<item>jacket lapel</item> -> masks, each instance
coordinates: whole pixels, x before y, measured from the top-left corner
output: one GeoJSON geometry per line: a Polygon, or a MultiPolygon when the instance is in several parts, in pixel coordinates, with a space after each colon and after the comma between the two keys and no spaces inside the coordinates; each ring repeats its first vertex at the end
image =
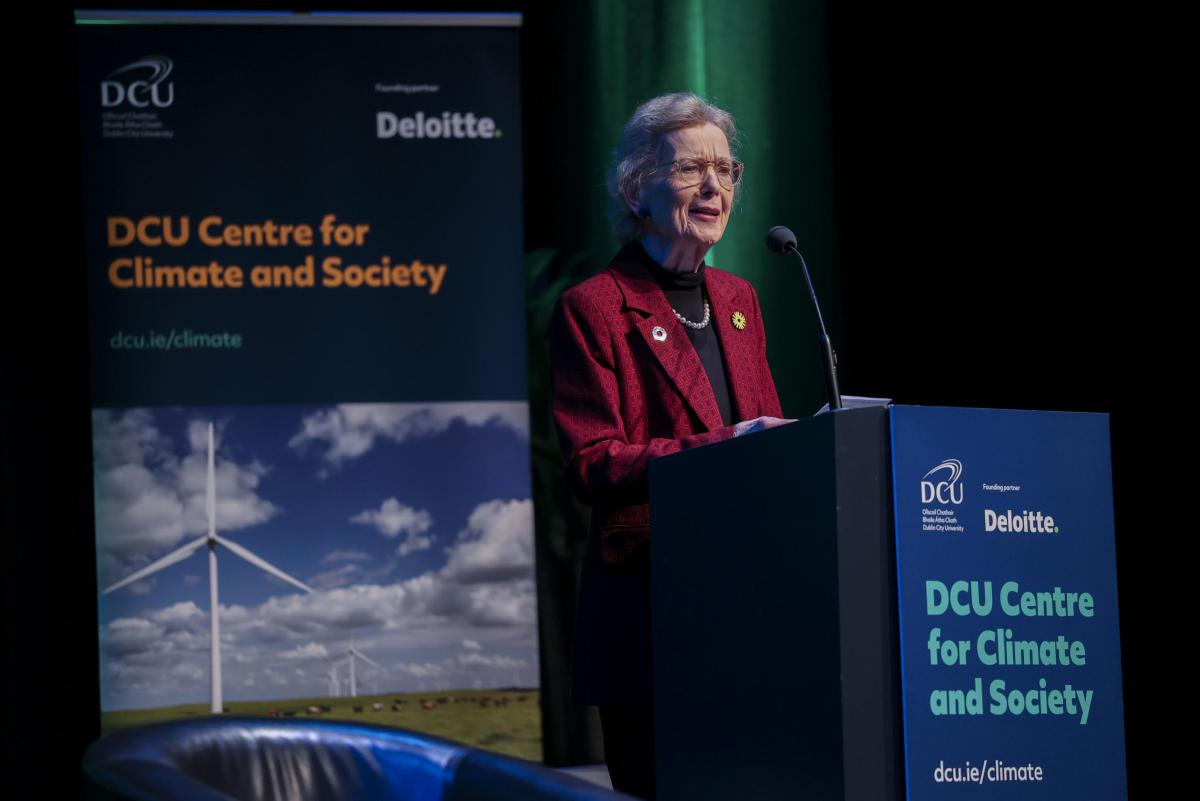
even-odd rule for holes
{"type": "Polygon", "coordinates": [[[748,294],[741,289],[742,284],[729,279],[727,275],[714,269],[709,269],[705,282],[725,366],[727,379],[733,401],[735,422],[759,416],[756,376],[749,366],[757,364],[755,349],[757,334],[753,327],[762,323],[752,315],[753,303],[748,294]],[[734,312],[740,312],[746,320],[746,327],[740,330],[733,325],[734,312]]]}
{"type": "Polygon", "coordinates": [[[723,424],[714,394],[706,372],[682,325],[678,322],[663,292],[640,261],[640,246],[635,243],[624,247],[608,268],[622,291],[626,307],[639,313],[636,326],[649,351],[661,366],[676,389],[707,430],[721,428],[723,424]],[[666,333],[666,340],[655,339],[653,332],[656,327],[661,327],[666,333]]]}

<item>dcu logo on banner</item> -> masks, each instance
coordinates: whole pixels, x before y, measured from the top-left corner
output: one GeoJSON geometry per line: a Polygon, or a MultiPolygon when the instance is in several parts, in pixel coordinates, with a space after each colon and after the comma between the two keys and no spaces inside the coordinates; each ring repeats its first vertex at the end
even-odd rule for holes
{"type": "Polygon", "coordinates": [[[963,486],[960,482],[962,471],[962,463],[955,459],[948,459],[937,466],[928,471],[920,482],[922,503],[963,504],[963,486]],[[945,480],[929,480],[936,475],[945,480]]]}
{"type": "Polygon", "coordinates": [[[174,83],[165,81],[173,70],[173,61],[165,56],[154,55],[145,57],[113,71],[101,83],[101,105],[107,109],[127,105],[137,108],[147,108],[151,106],[162,108],[170,107],[174,101],[174,83]],[[129,73],[135,73],[127,79],[118,79],[117,76],[125,76],[129,73]]]}

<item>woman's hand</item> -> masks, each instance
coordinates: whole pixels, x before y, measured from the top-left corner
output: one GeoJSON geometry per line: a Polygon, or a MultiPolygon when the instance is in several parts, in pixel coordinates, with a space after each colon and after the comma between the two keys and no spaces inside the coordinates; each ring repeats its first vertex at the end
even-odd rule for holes
{"type": "Polygon", "coordinates": [[[751,420],[743,421],[734,425],[734,437],[765,430],[790,423],[795,422],[795,419],[787,419],[768,416],[764,416],[751,420]]]}

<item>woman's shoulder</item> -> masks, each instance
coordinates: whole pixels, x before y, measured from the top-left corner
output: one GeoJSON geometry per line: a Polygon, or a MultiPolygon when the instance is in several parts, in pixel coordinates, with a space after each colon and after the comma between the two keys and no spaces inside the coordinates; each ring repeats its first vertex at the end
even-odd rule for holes
{"type": "Polygon", "coordinates": [[[605,268],[596,274],[569,288],[562,293],[562,305],[572,309],[591,309],[606,313],[620,310],[624,297],[616,279],[609,269],[605,268]]]}
{"type": "Polygon", "coordinates": [[[603,269],[563,293],[563,302],[572,304],[577,307],[582,305],[591,306],[605,313],[618,312],[631,303],[639,308],[645,305],[647,295],[661,294],[644,264],[647,258],[640,245],[635,241],[624,244],[603,269]]]}
{"type": "Polygon", "coordinates": [[[720,269],[710,265],[706,267],[706,283],[711,291],[718,291],[730,295],[753,295],[754,291],[753,286],[748,280],[729,271],[720,269]]]}

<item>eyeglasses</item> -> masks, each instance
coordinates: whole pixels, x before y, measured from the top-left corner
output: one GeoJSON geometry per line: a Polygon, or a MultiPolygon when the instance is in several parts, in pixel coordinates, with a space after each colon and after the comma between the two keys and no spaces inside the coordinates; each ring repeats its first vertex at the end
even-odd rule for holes
{"type": "Polygon", "coordinates": [[[657,166],[656,172],[664,172],[676,180],[682,189],[697,185],[704,181],[709,167],[713,168],[719,183],[724,189],[731,189],[740,182],[745,165],[740,161],[723,159],[709,160],[688,158],[657,166]]]}

